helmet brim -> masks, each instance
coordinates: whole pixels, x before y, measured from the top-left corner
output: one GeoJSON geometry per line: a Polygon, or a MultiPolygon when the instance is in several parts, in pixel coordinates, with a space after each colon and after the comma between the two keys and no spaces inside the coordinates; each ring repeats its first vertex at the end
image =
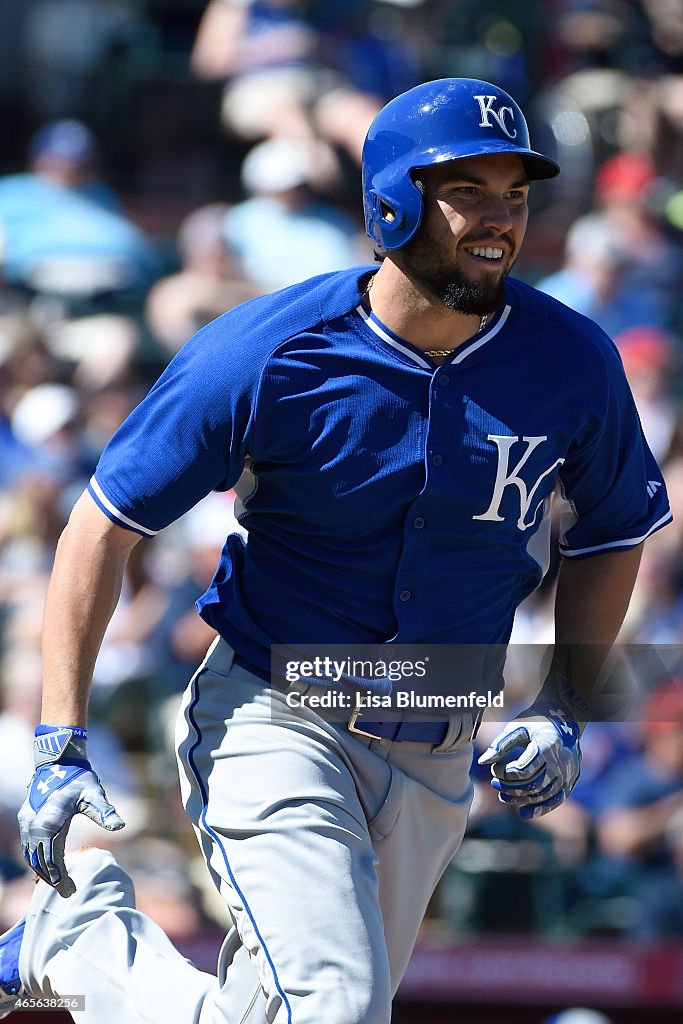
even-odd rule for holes
{"type": "Polygon", "coordinates": [[[502,140],[493,140],[483,144],[479,139],[470,143],[461,141],[450,149],[441,150],[435,158],[428,151],[411,161],[411,170],[417,170],[424,167],[438,165],[446,162],[475,157],[509,153],[520,157],[529,180],[543,180],[552,178],[560,174],[560,166],[552,159],[533,150],[517,147],[502,140]]]}

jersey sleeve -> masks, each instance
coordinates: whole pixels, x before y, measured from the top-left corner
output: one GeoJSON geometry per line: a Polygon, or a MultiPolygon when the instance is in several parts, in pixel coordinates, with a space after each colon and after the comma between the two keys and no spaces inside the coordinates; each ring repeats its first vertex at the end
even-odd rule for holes
{"type": "Polygon", "coordinates": [[[604,338],[604,372],[596,375],[601,398],[596,402],[587,397],[586,430],[570,451],[560,473],[560,551],[563,556],[577,558],[635,547],[672,519],[665,484],[661,472],[646,442],[630,389],[619,356],[611,342],[604,338]]]}
{"type": "Polygon", "coordinates": [[[212,490],[229,488],[239,479],[245,459],[263,360],[239,335],[238,327],[231,329],[232,321],[226,315],[201,330],[179,351],[146,397],[118,429],[103,452],[87,489],[102,511],[118,525],[150,537],[180,517],[212,490]]]}

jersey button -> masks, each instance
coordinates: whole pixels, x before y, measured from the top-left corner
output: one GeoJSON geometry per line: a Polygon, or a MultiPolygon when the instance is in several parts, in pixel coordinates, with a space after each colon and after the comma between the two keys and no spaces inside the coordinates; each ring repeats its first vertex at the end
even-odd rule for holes
{"type": "Polygon", "coordinates": [[[438,384],[443,387],[448,386],[450,382],[450,377],[446,374],[441,374],[438,378],[438,384]]]}
{"type": "Polygon", "coordinates": [[[420,516],[416,516],[413,521],[414,528],[420,530],[425,526],[425,522],[424,518],[420,516]]]}
{"type": "Polygon", "coordinates": [[[399,597],[400,601],[405,603],[411,599],[412,595],[411,590],[405,589],[400,592],[399,597]]]}
{"type": "Polygon", "coordinates": [[[432,462],[434,466],[441,466],[443,462],[443,456],[439,454],[434,454],[432,458],[432,462]]]}

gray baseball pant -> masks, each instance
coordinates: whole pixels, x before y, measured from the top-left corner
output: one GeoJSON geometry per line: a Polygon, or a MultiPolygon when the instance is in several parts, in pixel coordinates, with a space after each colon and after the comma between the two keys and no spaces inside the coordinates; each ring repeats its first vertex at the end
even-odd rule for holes
{"type": "Polygon", "coordinates": [[[234,663],[231,647],[217,640],[185,693],[177,731],[182,796],[212,877],[228,907],[235,926],[220,951],[218,978],[199,971],[181,956],[158,926],[135,909],[133,883],[109,853],[91,849],[69,859],[78,892],[66,901],[41,881],[32,900],[20,961],[20,973],[31,994],[85,994],[85,1012],[76,1018],[82,1024],[389,1024],[391,1001],[405,970],[435,884],[460,844],[472,795],[470,778],[472,716],[453,714],[448,734],[440,745],[372,739],[356,735],[307,709],[286,717],[275,712],[286,708],[284,695],[234,663]]]}

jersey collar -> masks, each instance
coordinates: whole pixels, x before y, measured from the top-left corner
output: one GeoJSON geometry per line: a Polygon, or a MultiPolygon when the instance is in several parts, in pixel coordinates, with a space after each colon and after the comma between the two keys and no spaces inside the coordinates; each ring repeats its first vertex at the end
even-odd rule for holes
{"type": "MultiPolygon", "coordinates": [[[[431,371],[435,368],[435,364],[418,348],[392,331],[372,312],[361,303],[356,307],[356,311],[367,328],[388,345],[409,358],[418,365],[431,371]]],[[[491,341],[504,326],[511,312],[511,306],[506,304],[495,313],[486,326],[453,351],[452,355],[440,366],[460,364],[491,341]]]]}

